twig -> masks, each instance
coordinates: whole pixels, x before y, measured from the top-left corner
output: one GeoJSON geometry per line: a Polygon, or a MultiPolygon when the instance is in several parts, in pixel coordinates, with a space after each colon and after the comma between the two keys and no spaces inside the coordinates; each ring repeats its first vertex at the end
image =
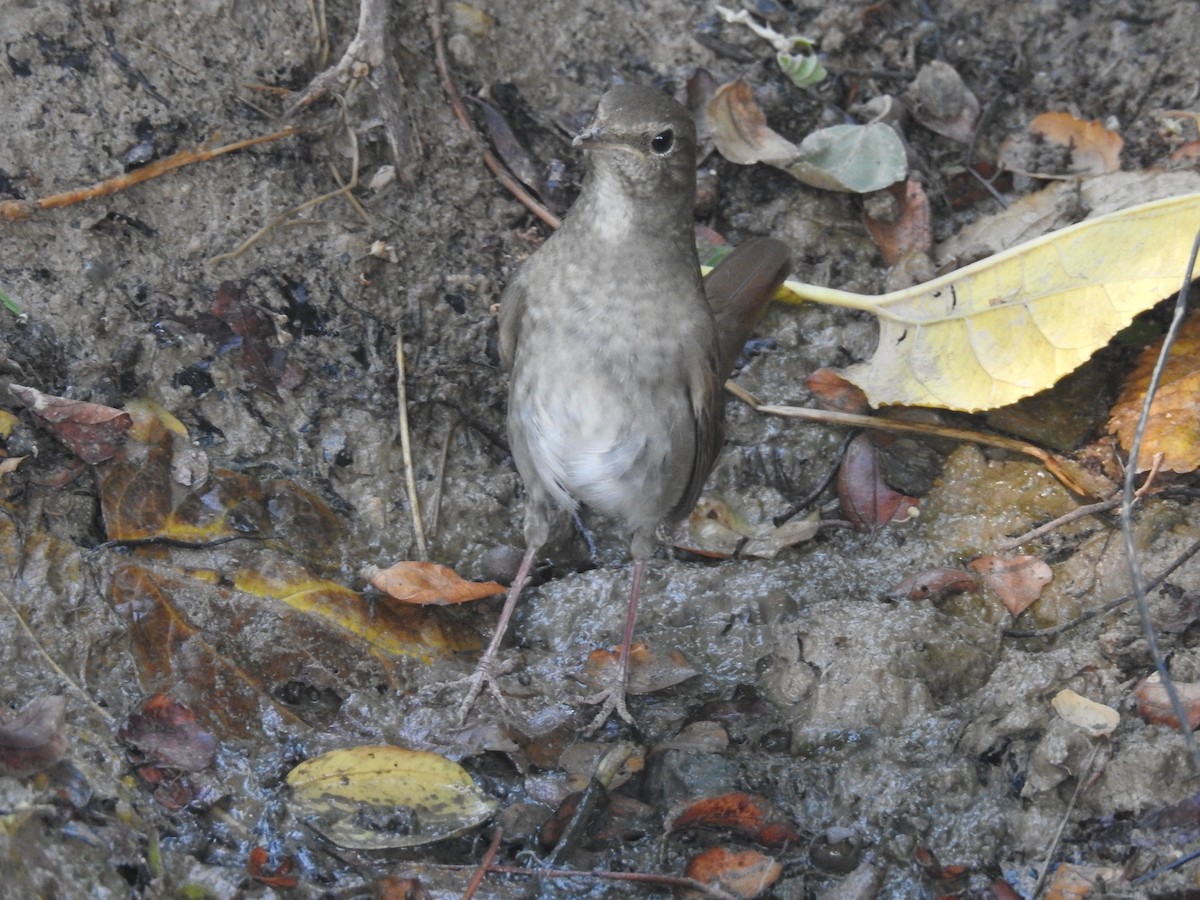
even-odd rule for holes
{"type": "Polygon", "coordinates": [[[436,66],[442,87],[450,103],[453,112],[474,145],[480,152],[486,165],[506,189],[528,209],[549,226],[558,229],[561,220],[533,197],[484,144],[466,110],[456,84],[450,72],[446,55],[441,0],[427,0],[427,12],[435,53],[436,66]]]}
{"type": "Polygon", "coordinates": [[[892,432],[917,434],[928,437],[947,438],[1000,448],[1038,459],[1063,485],[1076,494],[1087,497],[1087,490],[1076,481],[1053,454],[1035,445],[1007,437],[963,429],[887,419],[870,416],[789,406],[759,405],[752,402],[751,406],[761,413],[837,425],[867,428],[892,432]]]}
{"type": "Polygon", "coordinates": [[[496,826],[489,847],[462,895],[460,900],[472,900],[487,874],[498,852],[503,834],[502,826],[496,826]]]}
{"type": "MultiPolygon", "coordinates": [[[[1137,595],[1133,590],[1097,608],[1086,612],[1075,619],[1050,628],[1038,630],[1004,630],[1003,634],[1008,637],[1019,638],[1046,638],[1053,637],[1105,614],[1135,599],[1137,595]]],[[[1158,587],[1175,571],[1200,551],[1200,540],[1197,540],[1156,577],[1144,585],[1144,590],[1149,591],[1158,587]]]]}
{"type": "Polygon", "coordinates": [[[487,871],[498,874],[521,875],[542,878],[585,878],[685,888],[718,900],[735,900],[732,895],[711,884],[704,883],[688,877],[652,873],[562,869],[546,869],[517,866],[493,865],[487,871]]]}
{"type": "Polygon", "coordinates": [[[420,500],[417,493],[412,456],[407,406],[405,366],[403,344],[403,333],[398,322],[395,348],[399,425],[406,484],[413,524],[418,556],[419,560],[428,560],[428,555],[420,507],[420,500]]]}
{"type": "Polygon", "coordinates": [[[816,501],[837,476],[841,463],[847,452],[850,443],[858,432],[851,431],[846,434],[842,440],[835,455],[835,462],[828,470],[818,484],[814,486],[810,492],[782,513],[776,515],[772,520],[774,527],[779,528],[803,510],[807,508],[816,501]]]}
{"type": "Polygon", "coordinates": [[[41,644],[20,612],[4,592],[0,590],[0,602],[6,607],[16,620],[19,626],[35,649],[44,659],[53,672],[66,684],[72,688],[87,704],[107,722],[111,724],[115,722],[113,716],[101,707],[85,692],[83,688],[62,669],[41,644]]]}
{"type": "Polygon", "coordinates": [[[1159,648],[1146,596],[1137,548],[1134,541],[1132,515],[1134,500],[1134,483],[1141,448],[1154,396],[1159,387],[1169,354],[1181,328],[1188,309],[1188,295],[1200,248],[1200,230],[1196,235],[1176,303],[1173,317],[1149,383],[1132,444],[1123,489],[1123,502],[1120,519],[1126,550],[1127,563],[1143,631],[1147,640],[1148,650],[1170,701],[1186,746],[1194,772],[1200,775],[1200,749],[1180,697],[1170,676],[1159,648]]]}
{"type": "MultiPolygon", "coordinates": [[[[1121,498],[1115,497],[1107,500],[1081,506],[999,546],[1000,551],[1011,551],[1030,541],[1040,537],[1076,520],[1087,516],[1104,512],[1120,507],[1123,502],[1121,498]]],[[[1163,457],[1163,453],[1157,453],[1146,479],[1135,495],[1135,500],[1139,500],[1151,493],[1158,493],[1158,490],[1151,490],[1151,486],[1159,470],[1163,457]]]]}
{"type": "Polygon", "coordinates": [[[437,470],[434,481],[434,498],[430,504],[428,533],[435,539],[438,531],[445,479],[445,475],[451,441],[458,427],[459,419],[452,419],[442,444],[437,470]]]}
{"type": "Polygon", "coordinates": [[[1064,812],[1058,828],[1042,865],[1038,879],[1030,895],[1031,900],[1036,900],[1040,893],[1049,872],[1051,862],[1059,846],[1064,831],[1068,823],[1070,816],[1083,792],[1092,783],[1089,776],[1103,743],[1097,740],[1085,765],[1077,777],[1077,785],[1064,812]]]}
{"type": "Polygon", "coordinates": [[[253,234],[234,250],[214,256],[207,260],[206,265],[210,266],[238,257],[276,227],[298,213],[321,204],[336,197],[348,194],[357,187],[359,178],[360,154],[357,137],[349,123],[343,103],[343,118],[352,148],[352,170],[350,182],[335,190],[308,200],[292,208],[277,216],[253,234]]]}
{"type": "Polygon", "coordinates": [[[91,186],[63,192],[38,200],[7,200],[0,202],[0,222],[24,219],[38,211],[59,208],[110,195],[163,175],[176,169],[199,162],[207,161],[226,154],[260,144],[276,141],[299,133],[301,129],[294,127],[287,127],[278,132],[246,139],[214,148],[199,147],[180,151],[164,159],[154,161],[131,172],[105,180],[91,186]]]}

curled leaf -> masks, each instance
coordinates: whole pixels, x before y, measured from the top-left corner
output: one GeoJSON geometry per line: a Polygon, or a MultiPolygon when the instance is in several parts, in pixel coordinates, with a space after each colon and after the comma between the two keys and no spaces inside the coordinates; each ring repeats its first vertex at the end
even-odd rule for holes
{"type": "Polygon", "coordinates": [[[732,792],[699,800],[689,805],[668,824],[671,831],[692,827],[726,828],[769,847],[794,846],[799,839],[799,834],[791,820],[766,797],[742,792],[732,792]]]}
{"type": "Polygon", "coordinates": [[[450,568],[438,564],[415,561],[402,561],[384,570],[368,565],[362,572],[375,587],[396,600],[417,605],[447,605],[473,601],[505,592],[507,588],[496,582],[475,582],[465,580],[450,568]]]}
{"type": "Polygon", "coordinates": [[[748,84],[740,79],[719,87],[707,107],[708,124],[719,152],[732,162],[745,165],[761,162],[783,169],[804,183],[826,190],[864,193],[884,188],[904,178],[907,170],[907,160],[903,146],[895,132],[886,124],[840,125],[810,133],[798,147],[771,129],[748,84]]]}
{"type": "Polygon", "coordinates": [[[26,405],[41,424],[61,441],[77,456],[90,466],[113,457],[124,442],[126,433],[132,422],[130,415],[124,411],[93,403],[77,401],[45,394],[33,388],[12,384],[9,389],[13,395],[26,405]]]}

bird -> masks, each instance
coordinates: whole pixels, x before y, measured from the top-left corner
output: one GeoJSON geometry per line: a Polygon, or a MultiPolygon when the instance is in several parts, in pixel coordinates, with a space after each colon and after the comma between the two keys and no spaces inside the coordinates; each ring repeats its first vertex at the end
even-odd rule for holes
{"type": "Polygon", "coordinates": [[[723,385],[746,341],[791,264],[784,243],[760,237],[738,247],[724,263],[703,280],[695,242],[694,211],[698,138],[693,118],[681,104],[653,87],[632,84],[614,87],[602,96],[592,122],[573,140],[585,153],[586,170],[580,193],[558,229],[521,266],[501,295],[499,321],[501,360],[510,373],[507,424],[512,456],[526,491],[524,522],[525,551],[491,639],[472,676],[458,713],[462,722],[485,687],[507,708],[497,685],[499,648],[534,560],[560,514],[585,508],[611,517],[629,533],[632,581],[618,666],[598,693],[584,701],[601,705],[590,730],[600,727],[613,712],[632,725],[625,697],[631,644],[646,564],[655,552],[658,528],[683,520],[693,507],[723,445],[723,385]]]}

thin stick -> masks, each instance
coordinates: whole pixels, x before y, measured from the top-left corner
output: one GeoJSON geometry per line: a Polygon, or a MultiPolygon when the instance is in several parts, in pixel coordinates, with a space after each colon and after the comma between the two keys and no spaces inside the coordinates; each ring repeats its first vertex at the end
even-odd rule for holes
{"type": "Polygon", "coordinates": [[[0,602],[9,610],[28,639],[35,649],[43,658],[54,673],[64,682],[68,685],[97,713],[107,722],[111,724],[115,722],[113,716],[102,708],[85,692],[81,686],[64,671],[50,655],[38,640],[30,627],[18,610],[4,592],[0,591],[0,602]]]}
{"type": "Polygon", "coordinates": [[[456,118],[467,133],[471,141],[480,152],[486,165],[505,188],[530,211],[552,228],[557,229],[561,220],[533,197],[484,144],[466,110],[456,84],[450,72],[445,47],[441,0],[427,0],[427,12],[435,53],[436,66],[442,87],[456,118]]]}
{"type": "Polygon", "coordinates": [[[1137,547],[1134,540],[1132,516],[1134,501],[1134,481],[1144,435],[1153,399],[1159,387],[1169,354],[1185,319],[1188,306],[1188,295],[1200,248],[1200,230],[1195,238],[1181,288],[1177,298],[1173,317],[1149,383],[1130,451],[1123,489],[1123,502],[1120,519],[1126,550],[1127,563],[1143,631],[1147,640],[1148,650],[1168,696],[1189,754],[1189,759],[1195,773],[1200,775],[1200,749],[1180,697],[1170,676],[1158,645],[1157,637],[1150,614],[1137,547]]]}
{"type": "MultiPolygon", "coordinates": [[[[1087,611],[1075,619],[1049,628],[1037,630],[1011,630],[1007,629],[1003,632],[1005,636],[1016,638],[1049,638],[1065,632],[1107,613],[1135,599],[1137,595],[1132,591],[1109,602],[1098,608],[1087,611]]],[[[1191,545],[1156,577],[1144,585],[1144,591],[1153,590],[1163,583],[1176,570],[1200,552],[1200,539],[1191,545]]]]}
{"type": "MultiPolygon", "coordinates": [[[[1023,544],[1038,538],[1078,519],[1091,515],[1109,511],[1120,507],[1123,502],[1121,498],[1116,497],[1106,500],[1081,506],[1057,518],[1008,541],[998,547],[999,551],[1010,551],[1019,547],[1023,544]]],[[[1145,481],[1134,496],[1136,501],[1149,494],[1158,493],[1158,490],[1151,490],[1151,486],[1162,462],[1163,453],[1155,454],[1153,466],[1145,481]]]]}
{"type": "Polygon", "coordinates": [[[248,238],[234,250],[211,257],[205,265],[211,266],[238,257],[268,233],[285,221],[306,209],[316,206],[336,197],[348,194],[357,187],[359,178],[360,156],[357,137],[349,123],[343,101],[342,111],[347,133],[352,147],[352,172],[350,182],[337,189],[304,202],[277,216],[248,238]]]}
{"type": "Polygon", "coordinates": [[[302,130],[295,127],[287,127],[278,132],[246,139],[214,148],[199,147],[182,150],[164,159],[154,161],[131,172],[105,180],[91,186],[63,192],[38,200],[8,200],[0,202],[0,222],[24,219],[38,211],[59,208],[110,195],[191,164],[207,161],[223,155],[256,145],[275,141],[297,134],[302,130]]]}
{"type": "Polygon", "coordinates": [[[411,449],[405,379],[405,360],[403,346],[403,334],[398,323],[395,347],[399,425],[406,484],[418,556],[423,561],[428,558],[419,497],[417,493],[411,449]]]}
{"type": "Polygon", "coordinates": [[[489,847],[462,895],[460,900],[472,900],[487,874],[498,852],[503,834],[503,827],[497,826],[494,831],[489,847]]]}
{"type": "Polygon", "coordinates": [[[1087,490],[1074,479],[1053,454],[1035,445],[1003,436],[962,429],[886,419],[870,416],[789,406],[752,405],[760,413],[837,425],[845,425],[893,432],[917,434],[932,437],[947,438],[1000,448],[1038,459],[1068,489],[1082,496],[1087,496],[1087,490]]]}
{"type": "Polygon", "coordinates": [[[1094,746],[1085,766],[1079,774],[1076,787],[1064,813],[1041,868],[1041,871],[1030,896],[1032,900],[1038,897],[1048,874],[1050,865],[1061,841],[1062,835],[1068,823],[1070,816],[1085,788],[1090,782],[1089,776],[1102,744],[1098,741],[1094,746]]]}

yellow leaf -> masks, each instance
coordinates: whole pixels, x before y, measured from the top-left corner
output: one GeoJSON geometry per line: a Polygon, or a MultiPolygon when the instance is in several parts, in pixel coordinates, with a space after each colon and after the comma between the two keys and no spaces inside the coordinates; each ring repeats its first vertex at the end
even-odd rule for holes
{"type": "Polygon", "coordinates": [[[843,375],[865,391],[872,405],[905,404],[977,411],[1005,405],[1049,387],[1090,358],[1138,314],[1179,289],[1196,229],[1200,226],[1200,192],[1140,205],[1076,224],[1028,242],[921,285],[875,298],[787,281],[778,299],[818,302],[866,310],[880,317],[880,342],[872,360],[848,368],[843,375]]]}
{"type": "Polygon", "coordinates": [[[438,754],[384,745],[357,747],[333,751],[297,765],[287,776],[294,812],[339,846],[360,849],[379,849],[416,846],[452,837],[485,821],[495,809],[496,802],[481,791],[464,769],[438,754]]]}
{"type": "Polygon", "coordinates": [[[475,649],[479,644],[465,630],[430,616],[418,607],[391,609],[381,608],[372,616],[361,597],[355,592],[333,581],[315,576],[302,567],[276,558],[257,560],[258,565],[241,567],[234,575],[234,585],[239,589],[255,596],[279,600],[293,609],[339,628],[366,643],[371,649],[391,658],[415,655],[424,659],[435,653],[475,649]]]}

